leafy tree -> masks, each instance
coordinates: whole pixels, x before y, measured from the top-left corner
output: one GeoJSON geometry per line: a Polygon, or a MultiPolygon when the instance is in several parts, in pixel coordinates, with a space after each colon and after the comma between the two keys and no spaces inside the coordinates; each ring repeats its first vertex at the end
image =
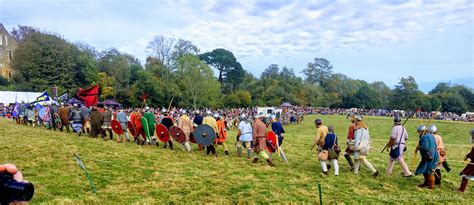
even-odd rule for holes
{"type": "Polygon", "coordinates": [[[208,52],[200,55],[200,59],[204,61],[211,66],[218,70],[218,81],[222,84],[223,84],[228,76],[227,75],[233,70],[242,66],[238,63],[233,53],[229,51],[222,48],[219,48],[212,51],[213,52],[208,52]]]}
{"type": "Polygon", "coordinates": [[[331,64],[327,59],[323,58],[315,58],[313,63],[308,63],[307,68],[304,69],[303,72],[306,76],[306,81],[312,83],[317,83],[323,87],[328,83],[328,79],[329,79],[332,73],[333,66],[331,64]]]}
{"type": "Polygon", "coordinates": [[[226,96],[225,98],[226,106],[231,107],[237,108],[240,107],[249,107],[251,104],[251,95],[248,91],[244,90],[237,90],[232,93],[226,96]]]}
{"type": "Polygon", "coordinates": [[[375,91],[371,88],[367,86],[362,86],[356,93],[352,99],[353,106],[355,107],[369,109],[381,108],[382,106],[382,97],[375,91]]]}
{"type": "Polygon", "coordinates": [[[418,86],[415,80],[412,76],[407,77],[409,78],[401,78],[400,82],[396,85],[391,98],[391,108],[394,109],[410,110],[414,110],[418,107],[417,102],[420,102],[419,98],[421,97],[418,88],[418,86]]]}
{"type": "Polygon", "coordinates": [[[177,75],[180,80],[177,82],[179,85],[183,95],[181,99],[182,103],[186,105],[191,106],[195,109],[201,107],[214,107],[220,105],[220,87],[219,82],[215,80],[212,70],[209,66],[200,60],[195,56],[191,55],[187,55],[180,58],[178,62],[177,75]]]}
{"type": "Polygon", "coordinates": [[[187,55],[198,55],[199,53],[199,48],[190,41],[179,39],[174,46],[174,50],[172,51],[171,58],[174,61],[172,62],[177,62],[180,57],[187,55]]]}
{"type": "Polygon", "coordinates": [[[20,87],[29,87],[29,91],[42,91],[47,89],[53,85],[58,85],[67,90],[76,89],[74,88],[88,86],[95,78],[94,76],[97,72],[93,58],[85,54],[74,45],[55,35],[36,31],[32,31],[27,35],[22,37],[15,52],[15,57],[12,63],[12,68],[17,71],[14,77],[15,83],[20,87]]]}
{"type": "Polygon", "coordinates": [[[103,100],[108,99],[108,97],[114,97],[115,93],[115,79],[104,72],[99,72],[98,75],[99,81],[100,95],[103,100]]]}
{"type": "Polygon", "coordinates": [[[7,79],[2,76],[0,76],[0,86],[8,86],[9,84],[9,83],[8,79],[7,79]]]}
{"type": "Polygon", "coordinates": [[[16,41],[19,42],[27,38],[30,34],[39,32],[38,30],[32,27],[28,26],[26,26],[18,25],[18,28],[13,28],[11,34],[16,41]]]}

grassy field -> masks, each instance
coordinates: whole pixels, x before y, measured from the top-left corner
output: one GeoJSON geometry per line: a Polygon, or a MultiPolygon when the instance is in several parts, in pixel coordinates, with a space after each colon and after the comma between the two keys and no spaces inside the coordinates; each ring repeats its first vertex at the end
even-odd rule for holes
{"type": "MultiPolygon", "coordinates": [[[[372,139],[372,148],[369,159],[382,174],[374,179],[367,168],[362,167],[359,177],[348,171],[347,163],[341,155],[340,162],[340,175],[323,177],[316,153],[309,150],[315,131],[313,122],[316,116],[308,116],[303,124],[284,126],[287,132],[283,146],[290,162],[286,165],[279,157],[275,158],[276,167],[270,167],[261,160],[257,166],[245,158],[236,158],[235,153],[235,131],[231,131],[227,142],[230,148],[231,156],[224,156],[222,148],[218,148],[219,158],[205,156],[203,152],[185,153],[178,149],[172,150],[148,146],[138,146],[132,143],[119,144],[113,141],[107,141],[57,132],[49,131],[45,129],[19,126],[8,120],[0,119],[0,163],[13,163],[17,165],[28,180],[34,183],[37,191],[32,203],[75,204],[81,203],[104,204],[133,203],[148,204],[178,202],[216,203],[263,202],[267,203],[298,202],[319,203],[317,185],[321,184],[324,203],[348,203],[432,202],[472,203],[474,199],[474,183],[470,185],[464,194],[456,192],[460,181],[459,172],[464,167],[463,156],[469,151],[471,146],[468,142],[468,133],[474,124],[439,121],[435,122],[445,141],[449,160],[453,170],[450,174],[443,170],[444,177],[442,187],[433,191],[415,187],[422,182],[422,177],[402,178],[400,165],[396,165],[393,176],[384,175],[389,154],[380,152],[386,142],[392,126],[392,118],[366,117],[372,139]],[[98,194],[93,194],[82,170],[77,166],[72,153],[82,156],[97,188],[98,194]]],[[[349,122],[342,116],[320,116],[326,125],[334,125],[343,149],[345,147],[344,140],[349,122]]],[[[406,160],[411,168],[414,148],[417,142],[416,128],[423,121],[411,120],[406,125],[410,135],[408,143],[409,149],[406,155],[406,160]]]]}

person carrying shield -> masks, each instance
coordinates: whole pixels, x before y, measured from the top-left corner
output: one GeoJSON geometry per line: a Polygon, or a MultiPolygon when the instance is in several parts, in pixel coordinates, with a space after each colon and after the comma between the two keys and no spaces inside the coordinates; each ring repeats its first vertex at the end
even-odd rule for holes
{"type": "MultiPolygon", "coordinates": [[[[217,123],[216,119],[212,116],[212,112],[209,110],[206,111],[206,115],[203,119],[202,125],[203,124],[208,125],[213,128],[213,129],[216,134],[217,137],[218,135],[218,130],[217,123]]],[[[215,148],[213,144],[211,144],[206,147],[207,156],[208,155],[211,153],[215,156],[217,157],[217,152],[216,154],[215,148]]]]}
{"type": "MultiPolygon", "coordinates": [[[[462,178],[461,183],[459,190],[460,192],[464,192],[468,184],[468,180],[474,180],[474,146],[472,146],[470,153],[467,154],[464,159],[465,161],[469,159],[470,159],[470,163],[466,165],[466,167],[462,170],[461,174],[460,172],[462,178]]],[[[470,140],[471,144],[474,144],[474,127],[470,132],[470,140]]]]}
{"type": "Polygon", "coordinates": [[[119,122],[123,131],[123,133],[117,137],[117,142],[122,142],[130,141],[127,129],[128,128],[127,124],[128,120],[126,114],[123,109],[120,109],[118,113],[117,114],[116,120],[119,122]],[[123,137],[123,140],[122,139],[123,137]]]}
{"type": "MultiPolygon", "coordinates": [[[[161,120],[161,124],[163,124],[167,129],[168,130],[174,125],[174,121],[172,117],[172,115],[171,117],[166,109],[164,110],[162,110],[163,116],[163,118],[161,120]]],[[[170,149],[173,149],[173,142],[171,138],[169,138],[167,142],[164,143],[164,147],[162,148],[167,148],[168,144],[170,147],[170,149]]]]}
{"type": "MultiPolygon", "coordinates": [[[[196,110],[195,113],[193,120],[193,129],[197,127],[202,124],[203,124],[203,116],[202,116],[200,111],[198,110],[196,110]]],[[[199,145],[198,143],[198,150],[201,151],[202,149],[202,145],[199,145]]]]}
{"type": "Polygon", "coordinates": [[[181,115],[178,120],[178,125],[183,131],[185,133],[186,139],[185,143],[182,144],[183,150],[186,150],[187,152],[191,152],[190,137],[191,132],[193,128],[192,123],[186,111],[187,110],[181,110],[181,115]]]}
{"type": "Polygon", "coordinates": [[[155,142],[148,142],[149,144],[154,143],[158,146],[158,140],[154,140],[155,138],[155,127],[156,121],[155,123],[155,118],[154,114],[150,111],[150,107],[146,106],[144,109],[143,118],[145,118],[148,126],[147,126],[143,125],[144,129],[147,127],[148,127],[148,130],[144,130],[145,134],[147,135],[146,138],[150,139],[155,142]]]}
{"type": "Polygon", "coordinates": [[[112,119],[112,110],[111,106],[110,108],[105,107],[105,111],[102,113],[101,124],[101,134],[103,139],[106,140],[107,140],[106,136],[106,132],[109,132],[109,136],[110,140],[113,140],[113,135],[111,123],[112,119]]]}
{"type": "Polygon", "coordinates": [[[284,135],[285,131],[281,122],[277,119],[276,115],[272,114],[271,116],[270,114],[270,121],[272,130],[278,137],[278,142],[279,146],[281,146],[284,138],[284,135]]]}
{"type": "Polygon", "coordinates": [[[252,127],[253,133],[252,132],[253,141],[253,145],[254,145],[253,149],[255,153],[253,163],[258,163],[259,157],[259,156],[265,159],[270,166],[274,166],[272,160],[266,152],[267,148],[266,126],[265,124],[260,118],[264,117],[258,114],[254,116],[254,122],[252,127]]]}
{"type": "Polygon", "coordinates": [[[252,135],[253,131],[252,130],[252,126],[247,117],[245,114],[241,114],[240,118],[240,122],[238,126],[237,143],[236,142],[237,152],[237,156],[241,158],[243,145],[247,150],[247,159],[251,159],[252,153],[251,143],[252,139],[252,135]]]}
{"type": "Polygon", "coordinates": [[[229,155],[228,151],[228,147],[226,143],[227,133],[226,126],[223,119],[221,117],[218,113],[216,113],[212,116],[216,119],[218,130],[218,135],[216,135],[216,146],[221,145],[222,145],[224,149],[225,155],[229,155]]]}

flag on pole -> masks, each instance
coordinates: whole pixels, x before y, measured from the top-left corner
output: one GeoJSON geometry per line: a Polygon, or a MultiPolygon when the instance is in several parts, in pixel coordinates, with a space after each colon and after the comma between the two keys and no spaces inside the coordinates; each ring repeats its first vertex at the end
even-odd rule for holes
{"type": "Polygon", "coordinates": [[[97,104],[98,102],[99,87],[100,86],[96,85],[86,89],[79,88],[79,90],[77,93],[77,97],[82,100],[84,101],[86,107],[89,107],[97,104]]]}
{"type": "Polygon", "coordinates": [[[69,97],[69,94],[66,92],[64,92],[64,93],[57,97],[57,101],[61,102],[65,102],[68,101],[69,97]]]}
{"type": "Polygon", "coordinates": [[[44,91],[42,95],[41,95],[36,98],[36,102],[50,101],[50,98],[47,91],[44,91]]]}

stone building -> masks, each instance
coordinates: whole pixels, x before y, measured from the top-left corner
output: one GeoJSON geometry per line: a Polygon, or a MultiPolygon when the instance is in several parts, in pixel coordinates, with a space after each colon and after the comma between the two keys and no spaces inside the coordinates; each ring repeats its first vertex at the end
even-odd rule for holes
{"type": "Polygon", "coordinates": [[[3,24],[0,23],[0,76],[10,80],[11,79],[13,75],[13,71],[11,67],[11,63],[13,59],[14,55],[14,51],[17,47],[17,43],[15,39],[10,35],[3,25],[3,24]]]}

